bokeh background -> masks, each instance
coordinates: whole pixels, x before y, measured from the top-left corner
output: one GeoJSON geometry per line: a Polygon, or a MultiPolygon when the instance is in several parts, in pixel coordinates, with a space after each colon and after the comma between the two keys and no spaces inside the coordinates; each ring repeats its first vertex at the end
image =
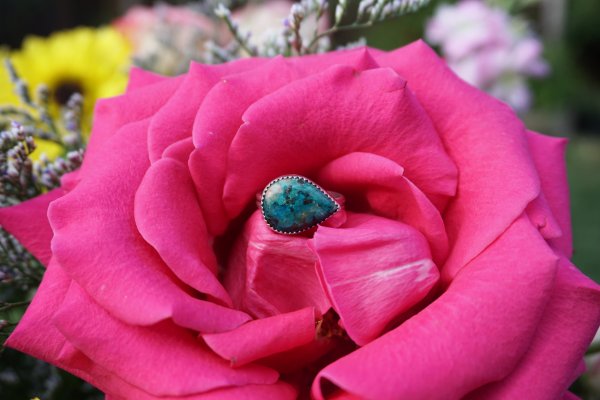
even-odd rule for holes
{"type": "MultiPolygon", "coordinates": [[[[550,63],[551,71],[547,77],[529,80],[535,97],[531,109],[522,117],[528,128],[545,134],[570,138],[567,149],[567,165],[570,184],[572,219],[575,251],[572,262],[586,274],[600,284],[600,24],[597,19],[600,14],[600,0],[542,0],[525,8],[521,12],[544,43],[544,58],[550,63]]],[[[53,32],[83,26],[98,27],[109,23],[126,12],[134,4],[155,5],[151,0],[0,0],[0,46],[17,50],[27,35],[49,36],[53,32]]],[[[103,395],[91,386],[72,376],[35,359],[26,358],[8,349],[0,359],[0,398],[9,400],[28,399],[38,396],[41,400],[60,399],[103,399],[103,395]]],[[[333,36],[333,47],[365,37],[369,46],[390,50],[423,37],[425,24],[440,3],[453,3],[454,1],[433,0],[429,6],[417,13],[364,30],[348,31],[333,36]]],[[[577,382],[572,389],[584,399],[600,399],[584,382],[577,382]]],[[[357,0],[351,0],[351,8],[356,7],[357,0]]],[[[168,1],[172,4],[183,4],[183,1],[168,1]]]]}

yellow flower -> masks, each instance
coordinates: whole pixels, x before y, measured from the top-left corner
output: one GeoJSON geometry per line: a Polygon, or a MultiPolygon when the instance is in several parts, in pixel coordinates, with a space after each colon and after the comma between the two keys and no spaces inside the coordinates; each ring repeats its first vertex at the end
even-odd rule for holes
{"type": "MultiPolygon", "coordinates": [[[[11,53],[10,58],[18,74],[27,81],[32,92],[40,83],[44,83],[51,89],[51,113],[55,118],[59,116],[60,109],[74,92],[80,92],[84,98],[82,121],[83,132],[88,133],[91,128],[94,104],[98,98],[115,96],[124,92],[128,77],[130,46],[122,35],[112,27],[96,28],[81,27],[71,30],[54,33],[48,38],[29,36],[24,40],[22,49],[11,53]]],[[[9,103],[16,105],[20,104],[18,97],[13,92],[13,87],[10,83],[6,72],[3,68],[0,72],[0,106],[9,103]]]]}

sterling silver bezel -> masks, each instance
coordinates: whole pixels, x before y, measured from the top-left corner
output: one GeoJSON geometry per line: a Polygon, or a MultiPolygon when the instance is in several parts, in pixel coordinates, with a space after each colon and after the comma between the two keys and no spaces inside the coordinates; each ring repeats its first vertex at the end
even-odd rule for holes
{"type": "Polygon", "coordinates": [[[303,176],[299,175],[286,175],[277,178],[268,183],[263,191],[261,197],[260,206],[263,219],[270,229],[275,232],[281,234],[288,235],[292,235],[300,233],[306,231],[315,227],[321,224],[326,221],[330,218],[335,215],[342,209],[342,205],[332,196],[325,190],[320,186],[311,180],[303,176]],[[279,230],[274,227],[267,221],[265,213],[265,207],[264,203],[267,190],[274,184],[283,180],[290,179],[295,178],[302,179],[305,183],[309,183],[318,189],[336,204],[336,211],[331,214],[324,220],[319,223],[310,226],[301,230],[290,232],[284,232],[279,230]]]}

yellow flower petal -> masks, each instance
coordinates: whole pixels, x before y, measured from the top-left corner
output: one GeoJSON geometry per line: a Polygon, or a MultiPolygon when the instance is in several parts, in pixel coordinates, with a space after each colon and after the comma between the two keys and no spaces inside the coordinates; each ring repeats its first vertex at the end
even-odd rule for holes
{"type": "Polygon", "coordinates": [[[45,140],[36,138],[35,143],[37,146],[36,150],[28,157],[35,161],[40,159],[39,158],[42,153],[46,153],[49,159],[53,161],[56,157],[60,156],[64,152],[64,148],[60,145],[52,141],[45,140]]]}
{"type": "MultiPolygon", "coordinates": [[[[74,89],[81,90],[84,97],[83,116],[83,131],[88,134],[91,128],[94,104],[98,98],[122,94],[126,86],[130,60],[130,46],[124,37],[112,27],[96,28],[81,27],[76,29],[54,33],[48,38],[29,36],[23,42],[22,49],[10,53],[10,58],[18,74],[27,81],[32,91],[41,83],[46,83],[52,92],[51,114],[55,117],[59,116],[61,102],[65,102],[74,89]]],[[[19,105],[18,97],[12,92],[13,88],[4,68],[0,68],[0,105],[9,103],[19,105]]],[[[0,57],[8,55],[7,51],[0,49],[0,57]]]]}

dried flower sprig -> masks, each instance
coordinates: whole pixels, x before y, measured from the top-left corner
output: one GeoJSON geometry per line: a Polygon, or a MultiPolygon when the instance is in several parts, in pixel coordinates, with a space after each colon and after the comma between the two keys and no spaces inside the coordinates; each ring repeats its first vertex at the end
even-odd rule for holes
{"type": "MultiPolygon", "coordinates": [[[[348,0],[339,0],[335,10],[334,25],[329,29],[318,33],[318,22],[311,40],[306,40],[302,37],[300,29],[303,21],[313,16],[317,21],[324,16],[328,6],[327,0],[304,0],[292,6],[289,16],[284,20],[284,26],[279,34],[267,36],[258,47],[250,42],[250,33],[241,32],[237,23],[231,19],[231,11],[221,3],[214,11],[216,16],[222,19],[231,32],[238,45],[252,56],[262,56],[273,57],[280,54],[286,56],[311,54],[329,51],[329,36],[340,31],[365,28],[415,12],[429,4],[430,0],[363,0],[359,3],[356,20],[348,25],[342,25],[342,22],[348,14],[349,8],[348,0]]],[[[231,59],[231,53],[227,54],[231,59]]]]}

